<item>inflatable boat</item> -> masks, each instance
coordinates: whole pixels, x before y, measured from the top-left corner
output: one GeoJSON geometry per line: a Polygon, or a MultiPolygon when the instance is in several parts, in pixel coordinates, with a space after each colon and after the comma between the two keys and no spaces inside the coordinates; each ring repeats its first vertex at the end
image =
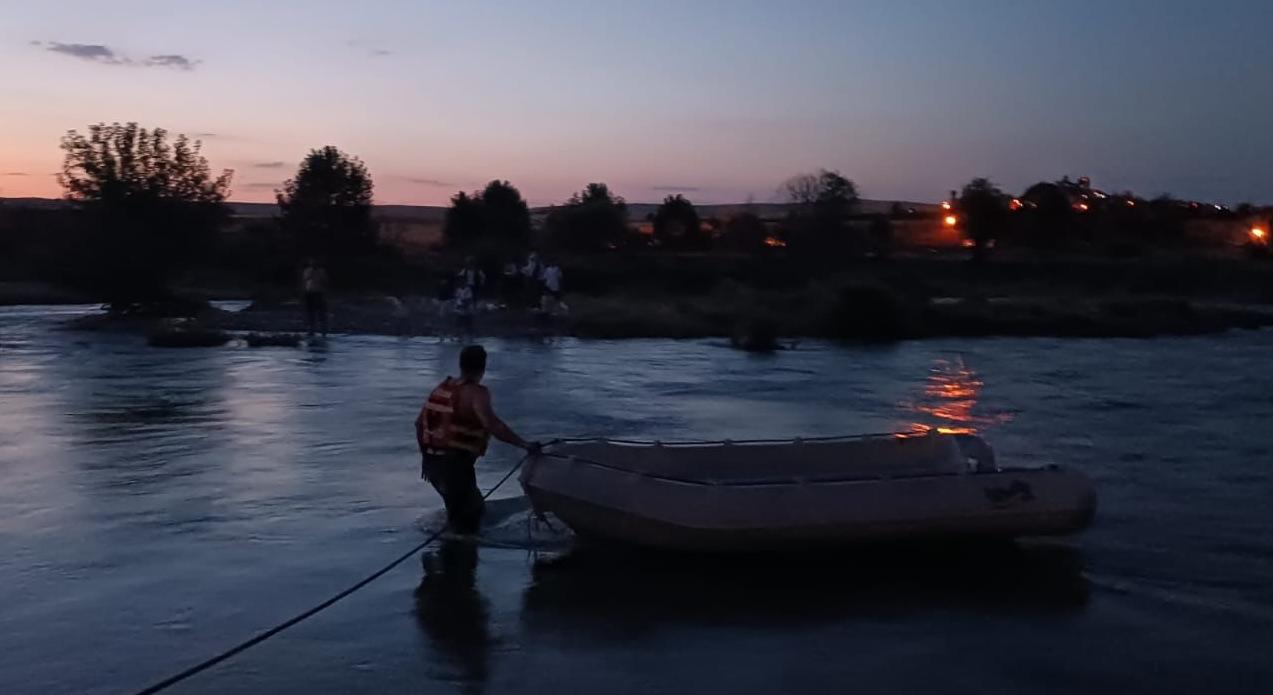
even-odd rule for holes
{"type": "Polygon", "coordinates": [[[989,446],[975,435],[933,434],[867,435],[829,439],[740,442],[668,443],[578,440],[553,445],[527,463],[519,479],[535,510],[552,513],[583,538],[689,551],[762,551],[820,545],[956,537],[1006,538],[1071,534],[1083,530],[1093,518],[1097,500],[1090,480],[1080,472],[1054,467],[1030,468],[999,467],[989,446]]]}

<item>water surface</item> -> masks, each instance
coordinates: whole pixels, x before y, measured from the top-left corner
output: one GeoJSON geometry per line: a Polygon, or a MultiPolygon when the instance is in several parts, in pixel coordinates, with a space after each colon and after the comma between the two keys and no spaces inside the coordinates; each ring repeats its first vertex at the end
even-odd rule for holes
{"type": "MultiPolygon", "coordinates": [[[[924,426],[979,430],[1007,464],[1075,466],[1096,480],[1101,507],[1093,530],[1072,541],[1009,548],[855,552],[796,558],[700,563],[637,555],[579,554],[552,561],[518,550],[442,544],[318,617],[170,691],[191,693],[322,692],[940,692],[1273,692],[1273,512],[1269,461],[1273,443],[1272,333],[1147,341],[1018,339],[944,340],[859,348],[810,343],[772,358],[743,354],[709,341],[491,341],[490,384],[503,417],[531,438],[594,433],[635,438],[738,438],[886,431],[924,426]]],[[[453,367],[460,345],[435,339],[335,336],[324,349],[152,349],[137,337],[67,332],[57,326],[82,308],[0,308],[0,585],[7,589],[0,615],[0,691],[110,693],[134,691],[323,599],[422,539],[415,520],[438,505],[419,477],[411,424],[425,391],[453,367]]],[[[479,468],[484,489],[517,461],[516,452],[498,446],[479,468]]]]}

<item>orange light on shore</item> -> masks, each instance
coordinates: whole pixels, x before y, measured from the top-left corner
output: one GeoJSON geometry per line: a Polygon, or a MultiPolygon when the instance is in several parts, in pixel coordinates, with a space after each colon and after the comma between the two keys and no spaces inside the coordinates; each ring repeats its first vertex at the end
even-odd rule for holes
{"type": "Polygon", "coordinates": [[[958,218],[954,215],[946,215],[943,220],[944,225],[948,227],[955,227],[958,222],[958,218]]]}
{"type": "Polygon", "coordinates": [[[1010,201],[1009,208],[1010,210],[1015,211],[1020,210],[1023,206],[1022,200],[1014,198],[1010,201]]]}
{"type": "Polygon", "coordinates": [[[769,236],[764,239],[764,244],[769,247],[777,247],[779,248],[787,246],[787,243],[783,240],[773,236],[769,236]]]}
{"type": "Polygon", "coordinates": [[[943,201],[941,204],[941,208],[944,210],[950,210],[952,209],[952,205],[950,201],[943,201]]]}
{"type": "Polygon", "coordinates": [[[1253,240],[1257,242],[1265,242],[1267,239],[1267,232],[1264,228],[1256,226],[1258,227],[1252,227],[1249,232],[1253,240]]]}
{"type": "Polygon", "coordinates": [[[1081,212],[1087,212],[1089,209],[1089,204],[1085,203],[1080,202],[1080,203],[1075,204],[1074,208],[1081,212]]]}

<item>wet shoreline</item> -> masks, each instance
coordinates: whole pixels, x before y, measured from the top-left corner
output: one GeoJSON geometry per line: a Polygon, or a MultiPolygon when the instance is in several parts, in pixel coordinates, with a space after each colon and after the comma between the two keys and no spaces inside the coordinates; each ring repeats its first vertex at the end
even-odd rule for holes
{"type": "MultiPolygon", "coordinates": [[[[838,337],[879,341],[975,337],[1142,338],[1218,334],[1233,330],[1252,330],[1273,326],[1273,306],[1149,298],[1091,301],[1080,300],[997,298],[974,300],[953,298],[932,300],[896,325],[890,323],[883,329],[835,336],[825,327],[777,332],[780,345],[793,340],[838,337]]],[[[711,308],[677,310],[660,303],[629,307],[625,316],[606,315],[588,309],[586,299],[579,302],[584,309],[555,315],[520,309],[493,308],[467,317],[453,315],[443,303],[420,299],[381,298],[369,300],[332,300],[329,332],[354,335],[534,338],[565,337],[612,339],[635,338],[735,338],[749,330],[747,320],[739,317],[703,317],[711,308]]],[[[207,310],[192,319],[200,329],[267,336],[278,334],[305,334],[307,327],[301,306],[285,305],[259,309],[251,306],[241,311],[207,310]]],[[[77,329],[152,332],[165,326],[161,319],[96,315],[74,319],[69,326],[77,329]]]]}

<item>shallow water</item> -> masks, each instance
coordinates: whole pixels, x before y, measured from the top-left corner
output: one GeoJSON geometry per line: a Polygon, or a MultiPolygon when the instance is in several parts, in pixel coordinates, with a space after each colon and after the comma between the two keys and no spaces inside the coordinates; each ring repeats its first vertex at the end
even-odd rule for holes
{"type": "MultiPolygon", "coordinates": [[[[515,427],[536,438],[588,433],[639,438],[737,438],[891,430],[919,425],[978,429],[1006,464],[1056,463],[1084,470],[1097,482],[1101,506],[1094,528],[1075,540],[1017,547],[876,550],[803,557],[688,562],[644,555],[576,554],[554,559],[520,550],[446,542],[306,623],[169,691],[193,693],[320,692],[950,692],[1273,692],[1273,521],[1271,332],[1151,341],[1014,339],[954,340],[854,348],[812,344],[772,357],[743,354],[708,341],[488,341],[496,406],[515,427]]],[[[151,349],[140,338],[64,332],[57,324],[83,308],[0,308],[0,585],[7,589],[0,613],[0,693],[126,693],[179,670],[327,597],[423,539],[416,520],[438,505],[419,477],[411,424],[424,392],[454,363],[460,345],[428,339],[336,336],[323,349],[151,349]]],[[[497,446],[479,470],[484,490],[516,461],[516,452],[497,446]]]]}

